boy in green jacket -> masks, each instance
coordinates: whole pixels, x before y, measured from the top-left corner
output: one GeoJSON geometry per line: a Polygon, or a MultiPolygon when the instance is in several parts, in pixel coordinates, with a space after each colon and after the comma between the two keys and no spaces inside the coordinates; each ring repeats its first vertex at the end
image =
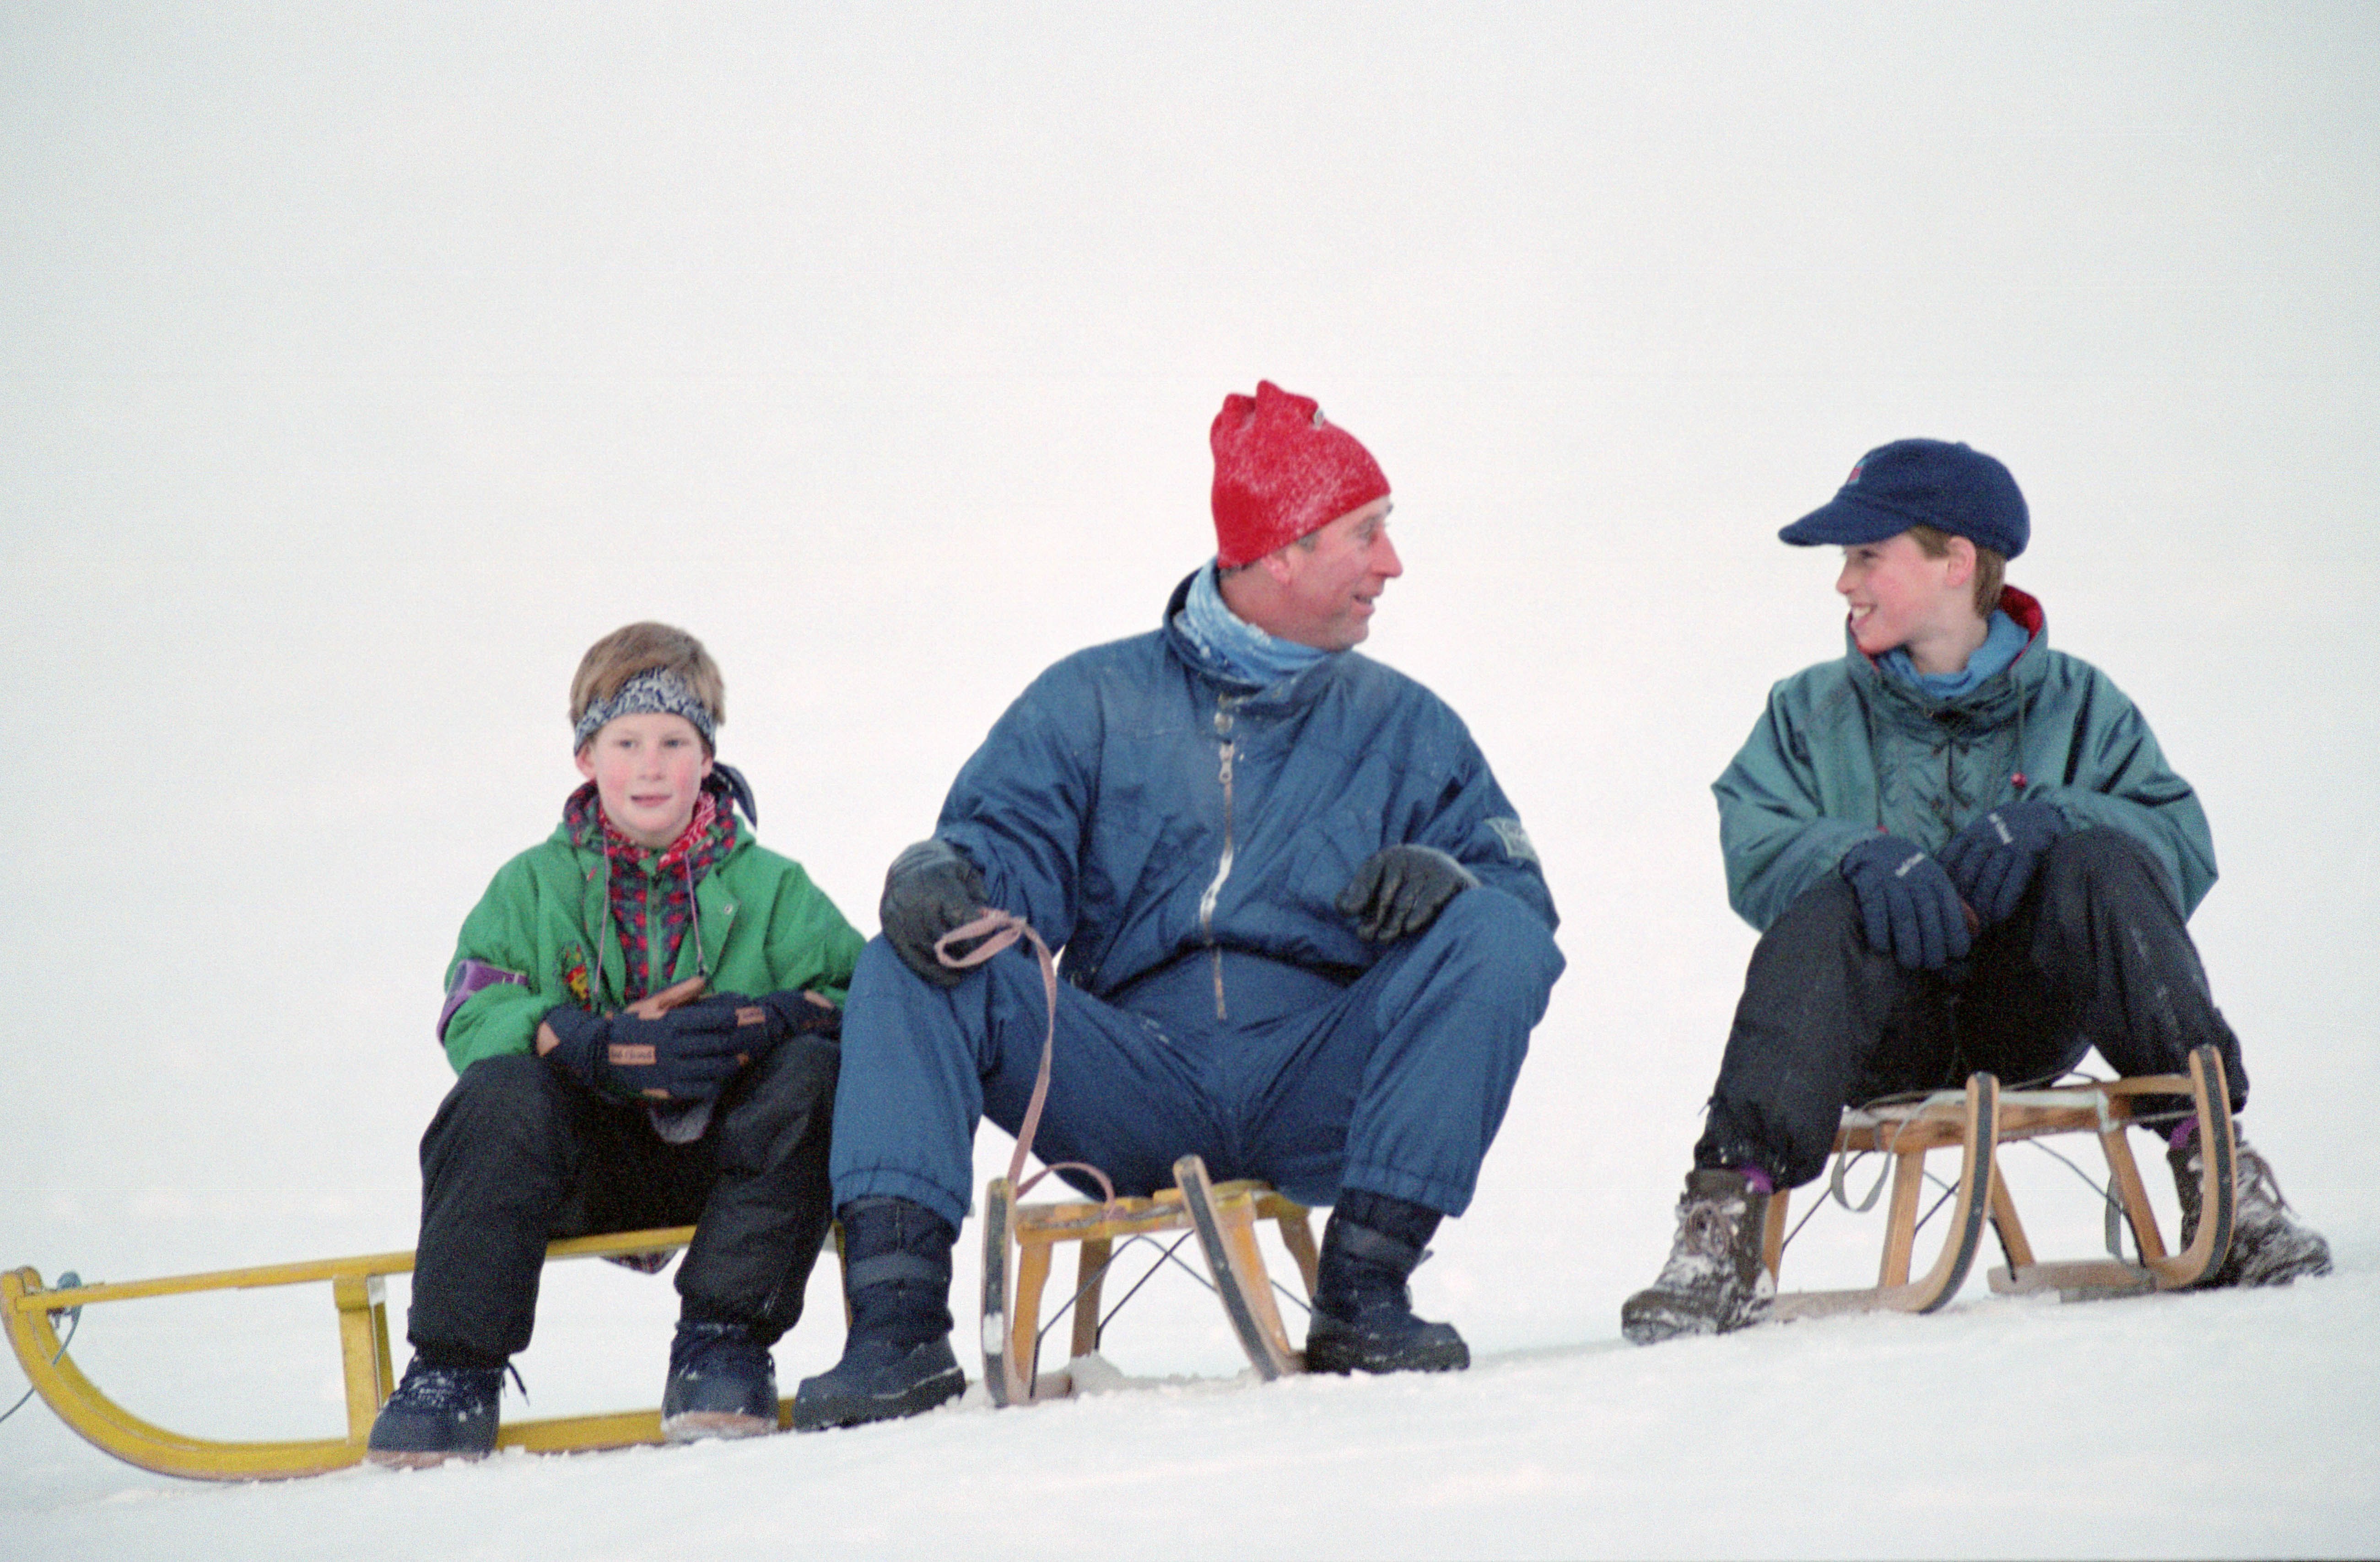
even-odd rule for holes
{"type": "MultiPolygon", "coordinates": [[[[1832,502],[1779,532],[1787,543],[1843,547],[1848,654],[1778,684],[1753,734],[1716,785],[1731,904],[1761,932],[1682,1197],[1672,1253],[1654,1285],[1623,1303],[1623,1333],[1637,1344],[1759,1322],[1774,1289],[1761,1258],[1767,1198],[1821,1174],[1844,1107],[1891,1093],[1949,1087],[1979,1070],[2013,1083],[2058,1077],[2093,1047],[2120,1074],[2186,1072],[2189,1051],[2209,1043],[2220,1049],[2235,1113],[2248,1095],[2238,1041],[2214,1004],[2185,920],[2215,881],[2215,862],[2204,814],[2129,699],[2095,667],[2048,648],[2041,606],[2001,576],[2029,539],[2029,511],[2007,468],[1964,444],[1906,439],[1867,453],[1832,502]]],[[[2240,1141],[2236,1233],[2214,1284],[2274,1284],[2330,1269],[2325,1240],[2291,1220],[2265,1160],[2240,1141]]],[[[2195,1228],[2199,1175],[2197,1124],[2183,1107],[2166,1125],[2188,1241],[2195,1228]]]]}
{"type": "Polygon", "coordinates": [[[682,1303],[663,1395],[662,1429],[671,1441],[774,1432],[779,1424],[771,1347],[795,1321],[831,1218],[827,1166],[842,1000],[863,940],[796,864],[759,846],[734,810],[756,814],[741,775],[713,758],[724,690],[716,664],[694,637],[663,624],[633,624],[591,647],[574,678],[570,707],[580,786],[551,839],[507,862],[463,925],[437,1032],[459,1077],[422,1138],[423,1210],[407,1331],[415,1354],[369,1436],[372,1462],[410,1467],[484,1455],[494,1447],[503,1374],[530,1337],[544,1248],[552,1238],[692,1223],[698,1228],[676,1278],[682,1303]]]}

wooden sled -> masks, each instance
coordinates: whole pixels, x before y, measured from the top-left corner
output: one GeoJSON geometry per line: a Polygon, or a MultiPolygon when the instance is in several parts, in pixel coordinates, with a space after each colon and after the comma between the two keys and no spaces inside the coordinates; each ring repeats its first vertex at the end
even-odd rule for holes
{"type": "MultiPolygon", "coordinates": [[[[143,1469],[169,1475],[212,1480],[262,1480],[314,1475],[355,1465],[364,1458],[370,1425],[395,1385],[384,1298],[384,1277],[411,1271],[415,1254],[398,1252],[127,1282],[47,1289],[30,1266],[0,1274],[0,1319],[30,1385],[68,1426],[102,1449],[143,1469]],[[55,1327],[58,1317],[72,1308],[142,1298],[327,1282],[336,1309],[344,1371],[347,1426],[345,1437],[303,1441],[229,1441],[184,1436],[148,1423],[117,1404],[92,1384],[65,1350],[55,1327]]],[[[659,1409],[500,1423],[496,1446],[541,1452],[586,1451],[662,1442],[659,1409]]],[[[674,1251],[690,1241],[695,1228],[682,1227],[565,1240],[548,1246],[547,1260],[674,1251]]],[[[780,1427],[790,1425],[790,1400],[780,1400],[780,1427]]]]}
{"type": "MultiPolygon", "coordinates": [[[[1988,1219],[2010,1262],[1986,1277],[1996,1293],[2056,1292],[2066,1300],[2186,1289],[2218,1268],[2228,1252],[2235,1205],[2235,1147],[2221,1059],[2210,1046],[2192,1054],[2189,1075],[2155,1075],[2002,1093],[1990,1074],[1976,1074],[1963,1092],[1945,1091],[1915,1102],[1851,1109],[1844,1112],[1835,1154],[1864,1151],[1893,1156],[1892,1189],[1878,1282],[1875,1288],[1778,1294],[1770,1316],[1778,1320],[1876,1309],[1926,1313],[1947,1304],[1965,1282],[1988,1219]],[[2049,1263],[2037,1261],[1996,1160],[1999,1144],[2079,1131],[2097,1136],[2115,1193],[2144,1260],[2134,1265],[2114,1258],[2049,1263]],[[2126,1137],[2133,1101],[2143,1096],[2190,1096],[2208,1149],[2200,1191],[2203,1217],[2187,1252],[2168,1255],[2126,1137]],[[1961,1151],[1961,1170],[1942,1249],[1927,1275],[1911,1279],[1925,1154],[1954,1145],[1961,1151]]],[[[1778,1275],[1787,1229],[1789,1196],[1781,1190],[1769,1200],[1764,1254],[1772,1280],[1778,1275]]]]}
{"type": "MultiPolygon", "coordinates": [[[[1998,1085],[1993,1074],[1972,1075],[1962,1092],[1940,1091],[1918,1103],[1846,1109],[1837,1137],[1837,1152],[1869,1151],[1894,1156],[1885,1246],[1878,1283],[1875,1288],[1778,1293],[1768,1314],[1777,1321],[1854,1312],[1887,1310],[1928,1314],[1946,1304],[1963,1284],[1981,1243],[1983,1226],[1996,1190],[1992,1152],[1998,1137],[1998,1085]],[[1922,1277],[1910,1277],[1926,1153],[1954,1145],[1961,1149],[1961,1168],[1947,1234],[1934,1265],[1922,1277]]],[[[1763,1255],[1772,1281],[1779,1273],[1787,1229],[1789,1191],[1779,1189],[1769,1197],[1763,1255]]]]}
{"type": "Polygon", "coordinates": [[[1177,1187],[1151,1196],[1019,1205],[1008,1177],[992,1180],[986,1199],[982,1340],[987,1386],[996,1406],[1025,1405],[1072,1393],[1072,1368],[1043,1374],[1037,1371],[1041,1301],[1057,1243],[1079,1243],[1070,1361],[1090,1355],[1099,1349],[1101,1288],[1117,1240],[1166,1231],[1194,1231],[1233,1330],[1259,1376],[1267,1381],[1303,1371],[1303,1354],[1292,1347],[1271,1294],[1271,1283],[1257,1241],[1256,1222],[1273,1220],[1311,1296],[1318,1256],[1305,1208],[1257,1181],[1210,1182],[1202,1160],[1193,1154],[1174,1164],[1177,1187]]]}

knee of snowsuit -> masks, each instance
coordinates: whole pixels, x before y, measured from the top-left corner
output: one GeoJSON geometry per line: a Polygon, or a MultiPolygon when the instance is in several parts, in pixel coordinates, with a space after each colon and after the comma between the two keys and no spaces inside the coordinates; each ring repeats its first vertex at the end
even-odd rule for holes
{"type": "Polygon", "coordinates": [[[837,1060],[834,1042],[808,1035],[790,1039],[736,1076],[719,1098],[704,1133],[684,1145],[661,1141],[638,1106],[601,1096],[547,1060],[521,1054],[490,1058],[470,1065],[449,1093],[422,1138],[423,1209],[407,1332],[411,1343],[498,1362],[526,1347],[531,1336],[546,1242],[565,1237],[693,1223],[697,1229],[675,1279],[687,1317],[743,1323],[771,1342],[798,1318],[808,1280],[832,1220],[826,1172],[837,1060]]]}
{"type": "MultiPolygon", "coordinates": [[[[1832,875],[1803,892],[1755,947],[1694,1158],[1698,1167],[1758,1166],[1784,1188],[1803,1185],[1823,1172],[1843,1108],[1889,1093],[1954,1087],[1972,1071],[1992,1071],[2009,1084],[2051,1077],[2075,1066],[2094,1045],[2118,1074],[2183,1073],[2195,1046],[2214,1044],[2224,1058],[2234,1110],[2245,1103],[2247,1084],[2237,1040],[2215,1007],[2196,952],[2153,856],[2120,831],[2097,828],[2063,836],[2045,855],[2015,914],[1980,934],[1969,959],[1940,973],[1910,972],[1866,944],[1855,893],[1832,875]]],[[[2143,1118],[2179,1109],[2179,1100],[2157,1096],[2136,1104],[2143,1118]]]]}
{"type": "MultiPolygon", "coordinates": [[[[1468,1200],[1562,961],[1542,919],[1502,892],[1483,886],[1455,897],[1430,927],[1400,942],[1353,980],[1232,951],[1197,950],[1099,999],[1061,983],[1050,1088],[1034,1150],[1047,1163],[1079,1159],[1099,1167],[1125,1194],[1171,1186],[1172,1160],[1195,1151],[1217,1178],[1260,1177],[1304,1204],[1330,1204],[1342,1186],[1364,1187],[1459,1215],[1468,1200]]],[[[958,1225],[971,1204],[973,1130],[985,1115],[1012,1134],[1020,1127],[1040,1059],[1048,1020],[1039,972],[1031,955],[1013,949],[945,990],[917,978],[880,938],[864,950],[850,989],[833,1157],[836,1205],[870,1194],[909,1198],[958,1225]]]]}

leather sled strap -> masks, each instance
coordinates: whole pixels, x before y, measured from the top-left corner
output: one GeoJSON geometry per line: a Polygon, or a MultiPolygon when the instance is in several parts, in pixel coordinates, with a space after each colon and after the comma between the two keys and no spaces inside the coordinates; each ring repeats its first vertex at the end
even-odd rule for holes
{"type": "Polygon", "coordinates": [[[974,919],[944,934],[935,944],[936,958],[946,967],[964,971],[983,963],[1023,938],[1032,944],[1042,977],[1048,1022],[1042,1053],[1028,1107],[1019,1129],[1008,1169],[1008,1181],[1017,1199],[1050,1171],[1072,1169],[1085,1171],[1101,1189],[1107,1204],[1116,1200],[1111,1181],[1099,1168],[1080,1161],[1051,1163],[1028,1180],[1022,1179],[1024,1164],[1031,1150],[1049,1090],[1052,1068],[1058,983],[1054,959],[1045,941],[1025,918],[1002,909],[987,907],[974,919]],[[973,943],[962,952],[957,947],[973,943]]]}

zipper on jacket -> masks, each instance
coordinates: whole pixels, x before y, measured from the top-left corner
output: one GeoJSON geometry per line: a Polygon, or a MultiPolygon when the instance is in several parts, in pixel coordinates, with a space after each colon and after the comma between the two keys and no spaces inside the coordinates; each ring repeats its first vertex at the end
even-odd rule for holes
{"type": "Polygon", "coordinates": [[[1236,745],[1231,734],[1233,722],[1228,696],[1219,696],[1214,725],[1220,737],[1219,777],[1223,801],[1223,842],[1216,873],[1201,897],[1199,904],[1200,932],[1209,945],[1217,1020],[1228,1018],[1220,949],[1213,944],[1212,919],[1220,892],[1231,872],[1234,855],[1233,809],[1233,766],[1236,745]]]}

